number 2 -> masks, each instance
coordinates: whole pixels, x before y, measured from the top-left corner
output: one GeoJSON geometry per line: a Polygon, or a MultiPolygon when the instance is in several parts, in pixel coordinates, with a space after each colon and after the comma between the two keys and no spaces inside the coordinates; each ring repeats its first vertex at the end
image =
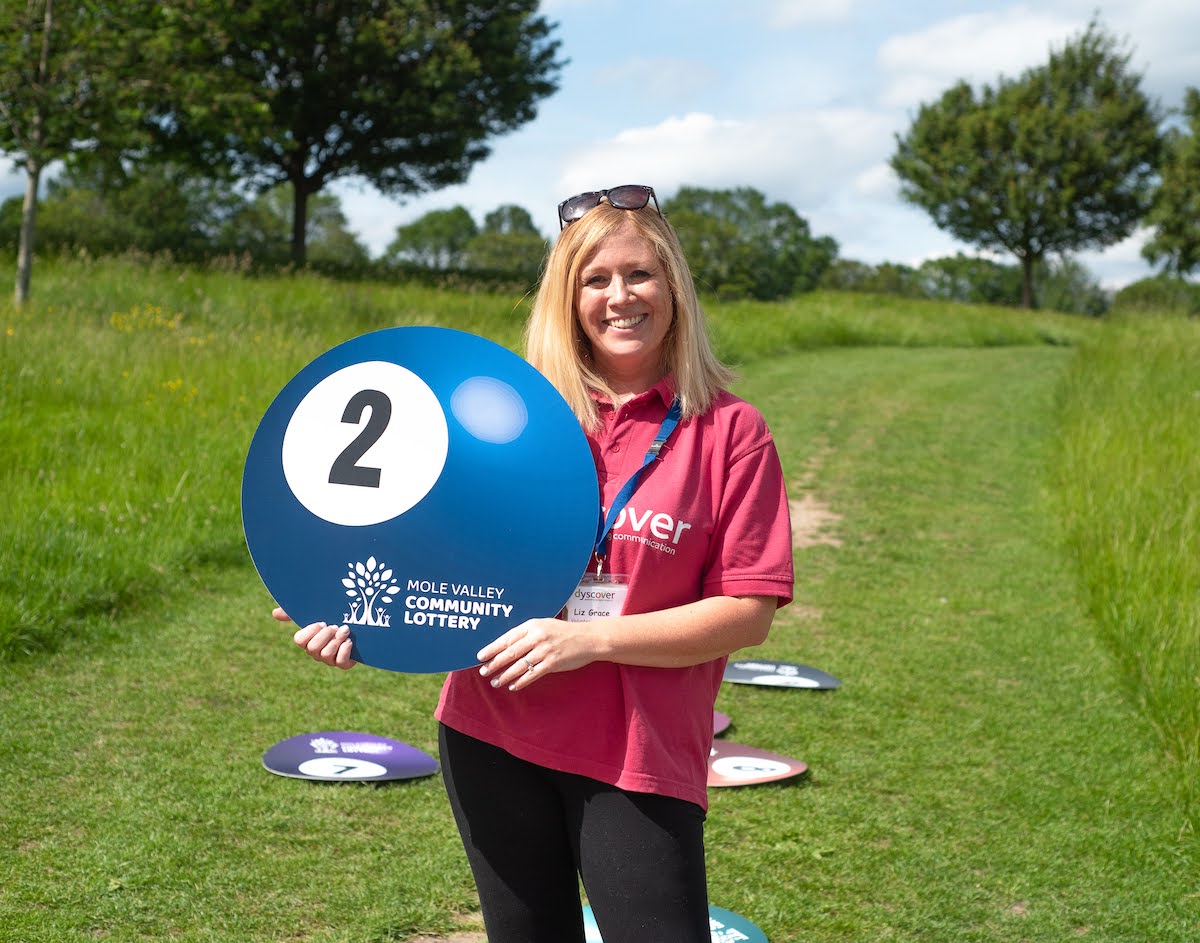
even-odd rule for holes
{"type": "Polygon", "coordinates": [[[329,483],[374,488],[380,488],[381,468],[357,465],[363,456],[382,436],[390,421],[392,409],[391,400],[379,390],[367,389],[357,392],[348,402],[342,417],[342,423],[361,424],[364,409],[370,407],[371,412],[365,426],[355,438],[338,456],[332,464],[328,478],[329,483]]]}

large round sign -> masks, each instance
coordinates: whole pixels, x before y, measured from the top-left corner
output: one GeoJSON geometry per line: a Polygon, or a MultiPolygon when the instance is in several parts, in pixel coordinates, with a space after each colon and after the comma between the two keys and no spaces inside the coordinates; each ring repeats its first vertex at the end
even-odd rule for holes
{"type": "Polygon", "coordinates": [[[590,447],[575,417],[558,392],[527,362],[498,344],[468,333],[433,326],[385,329],[347,341],[314,360],[286,385],[265,413],[249,447],[242,484],[242,521],[252,560],[271,595],[298,625],[319,621],[350,626],[354,660],[376,667],[407,672],[447,671],[474,665],[479,649],[525,619],[556,615],[571,595],[591,556],[599,515],[597,480],[590,447]]]}
{"type": "Polygon", "coordinates": [[[269,771],[281,776],[330,782],[382,781],[426,777],[438,771],[438,763],[433,757],[408,744],[385,737],[358,732],[327,731],[298,735],[279,742],[265,752],[262,765],[269,771]]]}

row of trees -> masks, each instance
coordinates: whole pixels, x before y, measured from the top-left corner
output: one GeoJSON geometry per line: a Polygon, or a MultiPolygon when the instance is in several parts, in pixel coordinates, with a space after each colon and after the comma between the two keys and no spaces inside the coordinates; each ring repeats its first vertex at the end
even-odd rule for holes
{"type": "MultiPolygon", "coordinates": [[[[662,209],[675,226],[698,284],[724,298],[778,299],[815,288],[823,273],[837,256],[838,245],[831,237],[813,237],[808,223],[788,204],[770,201],[759,191],[752,188],[717,190],[686,186],[662,202],[662,209]]],[[[464,207],[434,211],[399,229],[384,258],[390,263],[416,265],[440,271],[459,269],[500,269],[534,277],[549,246],[524,209],[507,205],[488,214],[480,231],[464,207]]]]}
{"type": "MultiPolygon", "coordinates": [[[[906,297],[966,303],[1017,306],[1021,304],[1024,281],[1024,267],[960,253],[954,256],[928,260],[916,267],[893,263],[870,265],[850,260],[836,260],[823,274],[818,287],[825,289],[892,294],[906,297]]],[[[1076,259],[1062,258],[1038,263],[1034,271],[1042,306],[1061,312],[1098,316],[1105,314],[1111,305],[1108,294],[1092,273],[1076,259]]]]}
{"type": "Polygon", "coordinates": [[[0,0],[0,151],[14,157],[27,174],[18,260],[17,301],[27,297],[34,245],[39,178],[54,160],[97,163],[124,171],[172,162],[205,177],[233,181],[249,194],[262,194],[286,183],[292,199],[292,259],[306,261],[308,202],[335,179],[351,176],[367,180],[386,195],[414,194],[464,181],[471,167],[489,153],[488,140],[532,119],[537,103],[555,90],[562,65],[550,23],[536,14],[537,0],[482,3],[471,0],[258,0],[247,4],[201,0],[0,0]]]}
{"type": "MultiPolygon", "coordinates": [[[[100,165],[72,166],[51,182],[40,208],[39,243],[50,251],[84,251],[97,255],[133,250],[191,260],[237,255],[264,266],[287,262],[292,209],[286,187],[277,187],[251,198],[225,181],[199,177],[175,164],[157,164],[114,180],[100,165]]],[[[837,255],[837,243],[829,237],[813,238],[808,224],[789,204],[769,202],[761,192],[750,188],[719,191],[686,186],[661,204],[678,230],[699,285],[725,298],[777,299],[814,288],[837,255]]],[[[321,193],[309,201],[305,236],[309,262],[344,271],[463,273],[533,283],[550,246],[524,207],[508,204],[487,213],[480,227],[464,207],[432,211],[398,230],[377,264],[349,229],[336,197],[321,193]]],[[[0,245],[12,245],[18,238],[21,201],[15,198],[0,206],[0,245]]]]}
{"type": "Polygon", "coordinates": [[[1093,21],[1083,34],[1051,54],[1048,63],[977,91],[959,81],[937,101],[922,106],[907,133],[899,136],[891,165],[902,181],[901,196],[929,213],[935,224],[969,245],[1015,255],[1023,271],[1022,302],[1035,304],[1034,273],[1048,258],[1112,245],[1126,238],[1144,221],[1155,230],[1145,249],[1146,258],[1179,276],[1200,268],[1200,93],[1189,88],[1183,110],[1184,126],[1161,134],[1163,114],[1141,89],[1141,75],[1130,69],[1130,54],[1093,21]]]}
{"type": "MultiPolygon", "coordinates": [[[[159,164],[142,168],[137,174],[114,177],[99,165],[70,166],[48,183],[46,196],[39,202],[37,222],[39,249],[54,253],[81,251],[96,256],[132,251],[196,262],[237,255],[263,267],[288,263],[293,225],[291,193],[285,184],[257,195],[246,194],[227,181],[202,177],[176,164],[159,164]]],[[[305,235],[308,262],[345,271],[362,270],[370,259],[367,250],[348,228],[348,222],[335,195],[320,193],[308,201],[305,235]]],[[[0,205],[0,247],[15,248],[20,240],[23,199],[14,197],[0,205]]]]}
{"type": "MultiPolygon", "coordinates": [[[[44,212],[48,245],[85,240],[99,252],[132,246],[186,255],[236,252],[274,263],[285,240],[288,258],[363,265],[366,255],[325,186],[339,177],[362,177],[387,195],[415,194],[461,181],[488,150],[488,139],[531,119],[537,102],[556,89],[559,46],[533,0],[483,5],[471,0],[258,0],[253,4],[225,4],[210,0],[0,0],[0,151],[16,158],[28,176],[21,206],[0,208],[0,228],[17,230],[19,303],[29,292],[40,174],[52,161],[66,160],[67,171],[51,188],[44,212]]],[[[1163,133],[1161,108],[1147,98],[1124,50],[1094,22],[1043,65],[977,93],[962,81],[920,110],[892,159],[905,198],[928,211],[936,224],[982,250],[1012,252],[1022,271],[1022,303],[1033,305],[1038,274],[1066,271],[1071,252],[1114,244],[1143,222],[1153,228],[1146,257],[1178,277],[1200,268],[1200,92],[1189,88],[1179,122],[1163,133]]],[[[830,270],[851,276],[853,263],[834,268],[837,244],[815,236],[795,210],[750,188],[716,191],[686,186],[663,204],[680,233],[701,284],[725,297],[777,298],[815,287],[830,270]]],[[[547,245],[523,208],[503,205],[477,225],[463,208],[433,213],[398,231],[384,261],[396,267],[504,270],[527,279],[537,271],[547,245]]],[[[985,286],[991,277],[976,266],[970,277],[985,286]]]]}

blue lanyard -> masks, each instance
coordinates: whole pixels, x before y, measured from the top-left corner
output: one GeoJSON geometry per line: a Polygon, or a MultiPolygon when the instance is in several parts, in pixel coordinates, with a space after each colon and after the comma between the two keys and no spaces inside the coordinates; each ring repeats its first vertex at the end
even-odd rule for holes
{"type": "Polygon", "coordinates": [[[597,537],[594,550],[598,559],[597,576],[602,575],[603,561],[607,556],[610,533],[618,517],[629,501],[645,468],[658,457],[663,446],[677,425],[681,415],[681,404],[676,397],[670,407],[657,435],[646,454],[642,464],[624,484],[611,505],[597,537]]]}

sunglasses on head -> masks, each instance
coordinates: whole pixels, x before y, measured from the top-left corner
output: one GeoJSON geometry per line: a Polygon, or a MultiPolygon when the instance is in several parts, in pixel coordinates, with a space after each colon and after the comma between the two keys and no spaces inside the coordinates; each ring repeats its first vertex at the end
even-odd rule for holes
{"type": "Polygon", "coordinates": [[[560,221],[560,231],[568,224],[577,220],[605,199],[614,207],[629,210],[641,210],[652,200],[661,217],[662,212],[652,187],[640,185],[623,185],[610,189],[580,193],[561,202],[558,206],[558,213],[560,221]]]}

